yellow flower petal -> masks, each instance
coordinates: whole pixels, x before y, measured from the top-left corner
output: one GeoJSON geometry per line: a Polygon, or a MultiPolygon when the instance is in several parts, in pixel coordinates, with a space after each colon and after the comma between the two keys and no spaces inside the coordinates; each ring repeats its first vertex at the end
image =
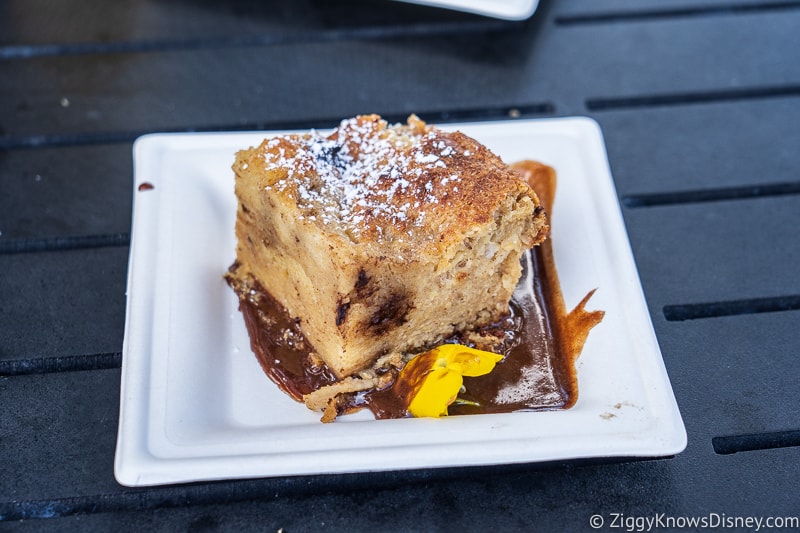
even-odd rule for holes
{"type": "Polygon", "coordinates": [[[448,368],[457,369],[462,375],[472,377],[488,374],[493,370],[496,363],[502,360],[503,356],[495,353],[479,350],[465,346],[456,344],[445,344],[434,349],[440,356],[448,360],[448,368]]]}
{"type": "Polygon", "coordinates": [[[455,344],[445,344],[417,356],[408,363],[398,376],[396,385],[400,391],[407,391],[405,397],[408,403],[408,410],[411,415],[417,417],[436,417],[447,416],[447,407],[455,401],[463,383],[463,376],[478,376],[490,373],[504,356],[455,344]]]}
{"type": "Polygon", "coordinates": [[[447,416],[447,408],[455,399],[463,383],[462,375],[445,368],[438,368],[427,373],[421,388],[416,393],[408,408],[413,417],[436,417],[447,416]]]}

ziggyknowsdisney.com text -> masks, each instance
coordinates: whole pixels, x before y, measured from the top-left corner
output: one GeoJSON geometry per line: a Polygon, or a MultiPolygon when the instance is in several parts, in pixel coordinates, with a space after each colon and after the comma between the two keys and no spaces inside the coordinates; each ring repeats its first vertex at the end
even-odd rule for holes
{"type": "Polygon", "coordinates": [[[800,529],[800,517],[796,516],[789,517],[773,516],[732,516],[721,513],[709,513],[704,515],[690,516],[672,516],[665,513],[658,513],[647,516],[632,516],[621,513],[609,513],[605,515],[594,514],[590,517],[589,523],[592,528],[599,529],[604,527],[623,530],[627,532],[648,532],[664,528],[683,529],[705,529],[744,528],[755,531],[790,528],[788,529],[800,529]]]}

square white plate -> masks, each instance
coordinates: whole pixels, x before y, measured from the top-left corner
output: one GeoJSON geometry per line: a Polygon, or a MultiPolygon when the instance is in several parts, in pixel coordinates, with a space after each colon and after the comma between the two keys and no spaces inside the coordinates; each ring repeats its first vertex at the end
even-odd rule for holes
{"type": "Polygon", "coordinates": [[[578,364],[579,400],[571,410],[375,421],[368,412],[345,416],[330,425],[319,423],[319,416],[287,397],[265,376],[252,352],[235,295],[221,277],[234,259],[236,202],[231,167],[236,150],[258,144],[268,133],[158,134],[141,137],[134,145],[134,210],[127,293],[127,311],[122,367],[120,421],[114,472],[120,484],[135,486],[218,479],[532,462],[593,457],[673,455],[686,447],[686,435],[653,330],[628,241],[598,124],[586,117],[448,125],[443,129],[458,129],[486,144],[508,162],[534,158],[556,168],[559,180],[551,222],[554,252],[567,306],[572,309],[590,289],[599,288],[587,307],[607,311],[604,320],[592,331],[578,364]],[[149,190],[138,190],[144,182],[154,186],[149,190]]]}
{"type": "Polygon", "coordinates": [[[540,0],[399,0],[405,2],[463,11],[496,18],[510,20],[523,20],[529,18],[535,11],[540,0]]]}

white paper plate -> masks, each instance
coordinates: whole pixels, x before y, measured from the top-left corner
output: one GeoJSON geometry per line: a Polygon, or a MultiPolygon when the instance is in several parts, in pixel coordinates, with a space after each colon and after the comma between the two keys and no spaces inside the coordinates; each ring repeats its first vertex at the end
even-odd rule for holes
{"type": "Polygon", "coordinates": [[[508,162],[535,158],[556,168],[559,181],[551,223],[554,252],[567,306],[572,309],[590,289],[598,288],[587,308],[606,310],[605,319],[592,331],[578,364],[580,398],[572,410],[463,416],[440,419],[373,420],[368,412],[342,417],[333,424],[320,424],[319,416],[287,397],[265,376],[252,352],[235,295],[221,277],[234,258],[236,205],[231,167],[236,150],[258,144],[268,133],[160,134],[141,137],[134,145],[134,209],[122,371],[120,421],[115,463],[116,480],[125,485],[135,486],[217,479],[531,462],[593,457],[673,455],[685,449],[686,435],[652,327],[619,208],[599,127],[589,118],[558,119],[450,125],[486,144],[508,162]],[[137,190],[143,182],[154,185],[152,190],[137,190]]]}
{"type": "Polygon", "coordinates": [[[405,2],[444,8],[468,12],[508,20],[523,20],[529,18],[535,11],[538,5],[538,0],[399,0],[405,2]]]}

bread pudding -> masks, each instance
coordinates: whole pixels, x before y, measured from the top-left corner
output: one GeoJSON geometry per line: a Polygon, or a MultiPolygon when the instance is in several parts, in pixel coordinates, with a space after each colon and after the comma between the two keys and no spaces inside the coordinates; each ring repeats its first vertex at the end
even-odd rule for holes
{"type": "Polygon", "coordinates": [[[412,115],[405,124],[391,125],[375,114],[345,120],[329,134],[315,131],[267,138],[258,146],[238,152],[233,166],[238,207],[235,230],[237,238],[236,259],[226,277],[235,288],[256,286],[271,296],[292,317],[317,356],[339,380],[373,366],[377,359],[392,354],[412,354],[428,349],[452,335],[491,324],[509,313],[509,302],[521,272],[520,259],[524,251],[545,240],[549,229],[543,206],[529,185],[489,149],[462,133],[441,131],[412,115]]]}

